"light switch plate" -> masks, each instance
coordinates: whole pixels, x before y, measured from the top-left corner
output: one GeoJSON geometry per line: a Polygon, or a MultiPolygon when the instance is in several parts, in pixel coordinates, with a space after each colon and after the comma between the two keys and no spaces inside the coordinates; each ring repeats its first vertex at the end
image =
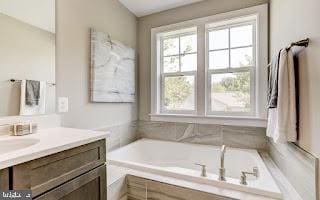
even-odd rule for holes
{"type": "Polygon", "coordinates": [[[59,97],[58,100],[58,112],[60,113],[64,113],[68,112],[68,97],[59,97]]]}

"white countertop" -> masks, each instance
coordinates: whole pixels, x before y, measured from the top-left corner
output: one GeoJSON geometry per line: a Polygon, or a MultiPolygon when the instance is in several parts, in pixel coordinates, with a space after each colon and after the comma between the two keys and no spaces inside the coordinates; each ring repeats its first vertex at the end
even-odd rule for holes
{"type": "Polygon", "coordinates": [[[38,131],[37,133],[24,136],[0,136],[0,142],[4,140],[34,139],[39,140],[39,142],[31,146],[21,149],[5,153],[0,153],[0,169],[2,169],[36,159],[42,157],[70,149],[99,140],[104,139],[108,136],[107,132],[94,131],[68,128],[60,127],[55,128],[43,129],[38,131]]]}

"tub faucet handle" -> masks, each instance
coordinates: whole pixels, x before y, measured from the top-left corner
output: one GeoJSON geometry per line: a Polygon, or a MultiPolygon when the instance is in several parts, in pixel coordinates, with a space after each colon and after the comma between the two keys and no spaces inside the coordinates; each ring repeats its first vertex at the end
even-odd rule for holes
{"type": "Polygon", "coordinates": [[[247,175],[252,175],[258,178],[259,176],[259,171],[258,167],[254,167],[252,172],[250,172],[242,171],[241,174],[242,174],[240,178],[240,184],[245,185],[249,184],[247,182],[247,175]]]}
{"type": "Polygon", "coordinates": [[[206,177],[207,176],[206,169],[206,165],[198,163],[195,163],[195,165],[197,165],[201,167],[201,175],[202,177],[206,177]]]}
{"type": "Polygon", "coordinates": [[[253,167],[253,175],[258,178],[260,175],[258,167],[253,167]]]}

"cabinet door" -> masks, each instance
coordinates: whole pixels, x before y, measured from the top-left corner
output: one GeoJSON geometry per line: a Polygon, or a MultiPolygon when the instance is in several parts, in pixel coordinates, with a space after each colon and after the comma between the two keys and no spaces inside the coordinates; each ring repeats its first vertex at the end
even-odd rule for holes
{"type": "Polygon", "coordinates": [[[107,166],[103,165],[66,183],[44,194],[33,199],[35,200],[106,200],[106,167],[107,166]]]}
{"type": "Polygon", "coordinates": [[[4,170],[0,170],[0,190],[9,190],[9,170],[7,169],[2,169],[4,170]]]}
{"type": "Polygon", "coordinates": [[[42,194],[48,191],[93,169],[104,164],[106,160],[105,140],[101,140],[96,142],[91,143],[68,150],[44,157],[18,165],[13,167],[13,176],[12,185],[13,189],[31,189],[33,196],[37,196],[42,194]]]}

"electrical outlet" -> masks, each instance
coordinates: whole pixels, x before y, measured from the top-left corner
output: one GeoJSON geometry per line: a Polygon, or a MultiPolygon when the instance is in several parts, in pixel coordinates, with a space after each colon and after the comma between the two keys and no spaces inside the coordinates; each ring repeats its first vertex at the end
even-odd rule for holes
{"type": "Polygon", "coordinates": [[[68,112],[68,97],[59,97],[58,100],[58,112],[60,113],[64,113],[68,112]]]}

